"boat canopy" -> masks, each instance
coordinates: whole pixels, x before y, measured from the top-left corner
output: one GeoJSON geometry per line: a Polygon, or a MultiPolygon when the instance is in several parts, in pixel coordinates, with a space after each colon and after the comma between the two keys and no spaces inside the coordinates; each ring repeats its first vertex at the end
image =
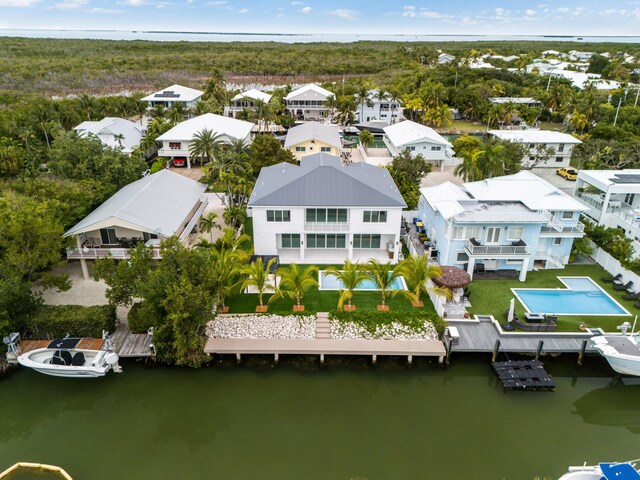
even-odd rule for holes
{"type": "Polygon", "coordinates": [[[640,474],[630,463],[600,463],[599,466],[605,480],[640,480],[640,474]]]}

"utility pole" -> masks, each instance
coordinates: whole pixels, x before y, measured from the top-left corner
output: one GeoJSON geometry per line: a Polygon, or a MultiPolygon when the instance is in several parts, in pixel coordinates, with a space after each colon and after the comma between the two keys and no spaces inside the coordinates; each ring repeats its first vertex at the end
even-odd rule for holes
{"type": "Polygon", "coordinates": [[[550,91],[549,90],[552,77],[550,74],[549,77],[548,83],[546,88],[546,92],[550,91]]]}
{"type": "Polygon", "coordinates": [[[638,98],[640,94],[640,86],[638,86],[635,100],[634,104],[634,108],[638,106],[638,98]]]}
{"type": "Polygon", "coordinates": [[[619,111],[621,106],[622,98],[623,97],[620,97],[614,120],[613,126],[615,127],[617,122],[619,111]]]}

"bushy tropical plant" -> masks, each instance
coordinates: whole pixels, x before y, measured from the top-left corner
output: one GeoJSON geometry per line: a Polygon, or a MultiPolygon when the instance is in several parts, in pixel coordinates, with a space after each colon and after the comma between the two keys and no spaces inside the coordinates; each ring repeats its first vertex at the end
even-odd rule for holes
{"type": "Polygon", "coordinates": [[[381,309],[387,309],[386,300],[386,296],[393,296],[397,294],[398,290],[388,290],[394,280],[401,276],[401,272],[398,266],[392,269],[391,262],[381,263],[374,259],[370,259],[366,266],[366,270],[369,276],[380,290],[381,298],[381,309]]]}
{"type": "Polygon", "coordinates": [[[301,301],[305,292],[310,288],[318,286],[317,273],[318,275],[318,266],[312,265],[302,268],[298,265],[293,263],[288,266],[277,268],[276,275],[280,277],[280,282],[276,289],[275,294],[270,297],[269,302],[286,297],[295,299],[297,309],[301,309],[301,301]]]}
{"type": "Polygon", "coordinates": [[[268,288],[276,286],[269,283],[269,277],[271,269],[276,262],[275,258],[270,259],[265,266],[263,262],[262,257],[258,257],[255,261],[243,268],[242,272],[246,277],[242,284],[242,289],[246,289],[248,287],[254,287],[258,290],[259,300],[259,305],[260,309],[264,309],[263,299],[263,295],[268,288]]]}
{"type": "Polygon", "coordinates": [[[365,271],[360,266],[358,262],[353,263],[348,260],[346,260],[341,270],[334,267],[327,269],[326,273],[333,276],[342,283],[343,287],[339,294],[338,309],[343,309],[345,300],[347,302],[347,310],[352,310],[352,305],[353,291],[364,281],[369,277],[365,271]]]}
{"type": "Polygon", "coordinates": [[[413,302],[415,306],[423,306],[417,304],[421,303],[420,299],[423,293],[430,291],[446,297],[450,297],[452,292],[448,289],[443,287],[428,287],[427,282],[434,278],[442,275],[442,270],[437,264],[430,263],[426,255],[418,256],[413,255],[408,257],[399,264],[397,268],[402,274],[413,290],[403,290],[402,294],[408,297],[413,302]]]}

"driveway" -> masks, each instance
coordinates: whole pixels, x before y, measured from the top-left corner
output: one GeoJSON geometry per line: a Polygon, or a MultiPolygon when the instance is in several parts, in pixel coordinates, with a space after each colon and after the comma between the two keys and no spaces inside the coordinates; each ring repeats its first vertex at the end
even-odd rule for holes
{"type": "Polygon", "coordinates": [[[556,168],[533,168],[531,172],[550,183],[554,186],[562,191],[567,194],[572,196],[573,194],[576,182],[567,180],[560,176],[556,174],[556,168]]]}
{"type": "Polygon", "coordinates": [[[453,172],[454,172],[455,167],[445,167],[443,171],[435,170],[428,174],[422,179],[421,183],[421,187],[430,187],[438,185],[443,183],[449,181],[457,185],[461,185],[464,181],[459,177],[455,176],[453,172]]]}

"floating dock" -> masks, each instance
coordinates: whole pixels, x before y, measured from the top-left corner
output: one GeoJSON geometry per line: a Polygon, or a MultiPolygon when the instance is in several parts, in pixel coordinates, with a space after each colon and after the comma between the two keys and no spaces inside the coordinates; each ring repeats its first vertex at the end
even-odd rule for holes
{"type": "Polygon", "coordinates": [[[555,390],[555,386],[550,375],[546,372],[541,361],[535,360],[519,361],[493,362],[492,365],[505,390],[547,391],[551,391],[555,390]]]}

